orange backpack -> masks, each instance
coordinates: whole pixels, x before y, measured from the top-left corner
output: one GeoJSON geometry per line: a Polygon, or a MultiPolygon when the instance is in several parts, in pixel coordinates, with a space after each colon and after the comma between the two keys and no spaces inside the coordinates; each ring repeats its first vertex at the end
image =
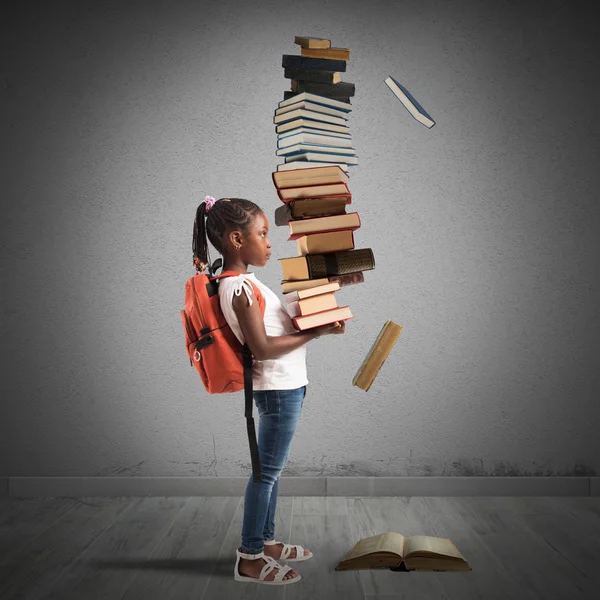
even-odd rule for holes
{"type": "MultiPolygon", "coordinates": [[[[209,269],[210,276],[199,272],[187,280],[185,287],[185,307],[181,314],[185,337],[186,351],[191,364],[198,372],[208,394],[230,393],[245,390],[245,408],[254,482],[260,482],[261,478],[259,457],[253,416],[252,353],[247,344],[241,344],[229,326],[221,310],[218,292],[219,279],[240,274],[234,271],[226,271],[217,276],[212,275],[222,264],[222,259],[217,259],[209,269]]],[[[263,315],[265,311],[265,300],[260,290],[252,281],[248,279],[263,315]]]]}

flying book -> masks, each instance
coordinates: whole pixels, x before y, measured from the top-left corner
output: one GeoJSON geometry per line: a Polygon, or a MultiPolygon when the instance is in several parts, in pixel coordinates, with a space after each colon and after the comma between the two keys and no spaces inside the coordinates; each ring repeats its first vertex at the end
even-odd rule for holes
{"type": "Polygon", "coordinates": [[[363,272],[359,271],[340,275],[330,276],[322,278],[285,281],[286,280],[281,280],[282,290],[284,294],[292,291],[309,289],[324,284],[336,282],[342,287],[362,283],[364,282],[364,277],[363,272]]]}
{"type": "Polygon", "coordinates": [[[434,126],[435,122],[404,86],[390,76],[384,80],[385,82],[391,90],[414,118],[427,127],[430,128],[434,126]]]}
{"type": "Polygon", "coordinates": [[[302,47],[307,48],[329,48],[331,45],[331,41],[326,39],[320,38],[316,38],[299,36],[295,36],[294,43],[302,47]]]}
{"type": "Polygon", "coordinates": [[[335,165],[328,166],[304,168],[295,170],[289,170],[282,172],[277,171],[272,173],[273,182],[276,187],[280,189],[305,185],[320,185],[336,183],[347,183],[350,177],[339,167],[335,165]]]}
{"type": "Polygon", "coordinates": [[[333,116],[348,120],[348,112],[340,110],[334,107],[328,106],[324,104],[313,102],[306,100],[300,100],[275,109],[275,115],[281,115],[291,111],[300,109],[309,110],[318,113],[322,113],[333,116]]]}
{"type": "Polygon", "coordinates": [[[274,124],[278,124],[288,122],[300,118],[311,120],[317,122],[323,122],[338,125],[344,125],[347,121],[345,118],[337,116],[330,115],[323,112],[318,112],[306,109],[298,109],[280,114],[275,114],[273,121],[274,124]]]}
{"type": "Polygon", "coordinates": [[[309,127],[313,129],[323,130],[326,132],[332,132],[348,134],[348,136],[350,131],[348,125],[338,125],[330,123],[326,123],[321,121],[299,118],[282,123],[276,126],[276,133],[281,134],[300,127],[309,127]]]}
{"type": "Polygon", "coordinates": [[[353,109],[348,104],[332,98],[313,93],[305,92],[297,94],[291,98],[278,102],[278,108],[284,107],[297,102],[305,101],[335,108],[348,113],[353,109]]]}
{"type": "Polygon", "coordinates": [[[299,290],[288,292],[283,295],[285,302],[289,303],[326,293],[336,292],[340,289],[339,283],[335,282],[321,285],[303,290],[299,290]]]}
{"type": "Polygon", "coordinates": [[[346,72],[346,61],[334,59],[314,58],[297,55],[288,55],[284,54],[282,57],[282,68],[309,70],[318,70],[340,72],[346,72]]]}
{"type": "Polygon", "coordinates": [[[310,162],[303,160],[290,161],[292,162],[277,165],[277,172],[285,172],[290,170],[294,170],[312,168],[324,166],[336,166],[343,170],[349,178],[348,168],[348,164],[342,162],[330,163],[315,161],[310,161],[310,162]]]}
{"type": "Polygon", "coordinates": [[[353,385],[362,389],[368,391],[375,378],[389,354],[401,332],[403,327],[388,319],[384,325],[378,336],[352,381],[353,385]]]}
{"type": "Polygon", "coordinates": [[[389,569],[395,571],[472,571],[465,558],[450,539],[430,536],[406,536],[393,532],[388,532],[361,539],[339,563],[335,568],[336,571],[346,570],[389,569]]]}
{"type": "Polygon", "coordinates": [[[292,322],[295,328],[301,331],[328,324],[353,318],[349,306],[343,306],[304,316],[293,317],[292,322]]]}
{"type": "Polygon", "coordinates": [[[346,48],[329,47],[327,48],[319,48],[301,47],[301,56],[319,59],[330,59],[348,61],[350,58],[350,49],[346,48]]]}
{"type": "Polygon", "coordinates": [[[338,183],[322,185],[307,185],[300,187],[288,188],[282,189],[276,188],[277,193],[281,201],[286,203],[290,201],[305,198],[317,198],[331,196],[341,197],[342,196],[348,197],[348,203],[351,203],[351,194],[346,183],[338,183]]]}
{"type": "Polygon", "coordinates": [[[361,248],[357,249],[323,254],[310,254],[303,256],[292,257],[279,259],[283,272],[283,280],[287,281],[324,278],[333,275],[340,275],[357,271],[373,270],[375,262],[371,248],[361,248]]]}
{"type": "Polygon", "coordinates": [[[300,236],[316,233],[321,233],[345,229],[356,230],[361,226],[358,212],[351,212],[338,215],[303,219],[290,221],[289,224],[290,235],[287,241],[297,240],[300,236]]]}
{"type": "Polygon", "coordinates": [[[299,161],[322,162],[326,162],[339,163],[344,162],[348,165],[358,165],[358,156],[345,155],[338,153],[318,152],[315,147],[313,150],[300,152],[285,156],[285,162],[299,161]]]}
{"type": "Polygon", "coordinates": [[[310,254],[328,253],[354,249],[354,231],[350,229],[305,235],[296,239],[298,255],[302,256],[310,254]]]}

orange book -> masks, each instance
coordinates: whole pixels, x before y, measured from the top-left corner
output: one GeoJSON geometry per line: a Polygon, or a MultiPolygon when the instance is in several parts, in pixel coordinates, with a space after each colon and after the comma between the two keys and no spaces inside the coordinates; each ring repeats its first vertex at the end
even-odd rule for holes
{"type": "Polygon", "coordinates": [[[281,189],[277,188],[277,194],[282,202],[287,203],[293,200],[305,198],[325,198],[333,196],[347,198],[347,203],[351,203],[351,194],[346,183],[334,183],[336,184],[318,185],[306,185],[301,187],[297,187],[281,189]]]}
{"type": "Polygon", "coordinates": [[[333,283],[328,283],[314,287],[305,289],[300,289],[284,293],[284,300],[289,303],[314,296],[339,290],[340,286],[338,282],[331,282],[333,283]]]}
{"type": "Polygon", "coordinates": [[[288,221],[288,225],[290,230],[290,235],[287,241],[292,241],[309,234],[322,233],[345,229],[354,230],[360,228],[360,219],[357,212],[336,215],[288,221]]]}
{"type": "Polygon", "coordinates": [[[349,306],[344,306],[308,315],[291,318],[295,328],[301,331],[328,324],[338,321],[344,321],[353,318],[349,306]]]}
{"type": "Polygon", "coordinates": [[[304,316],[329,310],[338,307],[334,292],[330,292],[301,299],[287,303],[287,309],[290,316],[293,317],[304,316]]]}
{"type": "Polygon", "coordinates": [[[301,56],[305,57],[331,59],[348,61],[350,58],[350,48],[344,48],[331,47],[327,48],[311,48],[301,47],[301,56]]]}
{"type": "Polygon", "coordinates": [[[272,173],[273,182],[276,188],[281,189],[293,187],[299,187],[307,185],[322,185],[338,183],[347,183],[350,177],[337,165],[330,166],[312,167],[282,171],[276,171],[272,173]]]}
{"type": "Polygon", "coordinates": [[[297,247],[298,255],[325,253],[354,249],[354,232],[350,229],[346,229],[337,231],[305,235],[297,239],[297,247]]]}

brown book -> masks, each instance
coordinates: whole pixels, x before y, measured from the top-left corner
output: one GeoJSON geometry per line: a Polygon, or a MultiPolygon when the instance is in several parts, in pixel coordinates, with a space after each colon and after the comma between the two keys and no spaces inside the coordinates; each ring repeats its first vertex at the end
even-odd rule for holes
{"type": "Polygon", "coordinates": [[[289,315],[292,317],[304,316],[332,309],[337,307],[337,301],[333,292],[310,297],[287,303],[286,305],[289,315]]]}
{"type": "Polygon", "coordinates": [[[339,231],[313,234],[303,236],[297,239],[297,250],[299,255],[326,253],[354,249],[354,234],[353,230],[341,230],[339,231]]]}
{"type": "Polygon", "coordinates": [[[361,539],[335,567],[335,571],[350,570],[383,569],[411,571],[472,571],[465,558],[450,539],[430,536],[406,536],[393,532],[388,532],[361,539]]]}
{"type": "Polygon", "coordinates": [[[282,280],[281,282],[283,294],[293,291],[308,290],[329,283],[338,283],[340,287],[362,283],[364,282],[364,274],[359,270],[358,272],[349,273],[342,275],[336,275],[323,278],[288,281],[282,280]]]}
{"type": "Polygon", "coordinates": [[[307,198],[289,201],[291,220],[346,214],[346,204],[351,203],[351,198],[344,196],[337,197],[333,196],[326,198],[307,198]]]}
{"type": "Polygon", "coordinates": [[[324,254],[310,254],[303,256],[291,257],[279,259],[283,270],[283,279],[287,281],[296,280],[324,278],[329,276],[373,269],[375,264],[372,248],[362,248],[324,254]]]}
{"type": "Polygon", "coordinates": [[[335,165],[330,166],[312,167],[306,168],[272,172],[272,178],[276,188],[281,189],[298,187],[306,185],[321,185],[341,183],[348,183],[350,177],[339,166],[335,165]]]}
{"type": "Polygon", "coordinates": [[[332,283],[329,283],[311,288],[302,290],[291,291],[283,295],[285,302],[289,303],[326,293],[334,292],[340,290],[340,285],[336,282],[332,283]]]}
{"type": "Polygon", "coordinates": [[[384,325],[378,336],[352,381],[352,384],[366,391],[368,391],[378,372],[385,361],[399,336],[403,328],[389,319],[384,325]]]}
{"type": "Polygon", "coordinates": [[[360,228],[360,219],[357,212],[352,212],[338,215],[334,215],[296,220],[288,222],[290,233],[287,241],[293,241],[304,235],[316,233],[321,233],[343,229],[350,229],[354,230],[360,228]]]}
{"type": "Polygon", "coordinates": [[[287,203],[291,200],[295,200],[305,198],[316,198],[333,196],[340,197],[347,197],[350,204],[351,200],[351,194],[346,183],[334,183],[323,185],[307,185],[296,187],[290,187],[282,189],[276,188],[277,195],[282,202],[287,203]]]}
{"type": "Polygon", "coordinates": [[[293,316],[292,321],[296,329],[301,331],[328,324],[338,321],[346,320],[353,318],[349,306],[344,306],[304,316],[294,317],[293,316]]]}
{"type": "Polygon", "coordinates": [[[332,47],[324,48],[313,48],[301,47],[301,57],[318,58],[338,60],[348,61],[350,58],[350,48],[337,48],[332,47]]]}
{"type": "Polygon", "coordinates": [[[331,41],[326,39],[320,38],[316,38],[299,36],[295,36],[294,43],[304,48],[310,48],[323,49],[331,47],[331,41]]]}

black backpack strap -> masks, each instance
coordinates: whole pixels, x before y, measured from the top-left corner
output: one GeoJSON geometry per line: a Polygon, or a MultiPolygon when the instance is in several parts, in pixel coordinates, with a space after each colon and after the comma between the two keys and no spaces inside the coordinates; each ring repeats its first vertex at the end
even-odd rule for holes
{"type": "Polygon", "coordinates": [[[253,415],[253,393],[252,370],[252,353],[247,344],[244,344],[243,349],[244,392],[245,396],[245,415],[247,422],[247,427],[252,466],[253,481],[258,484],[261,480],[261,473],[258,446],[253,415]]]}

